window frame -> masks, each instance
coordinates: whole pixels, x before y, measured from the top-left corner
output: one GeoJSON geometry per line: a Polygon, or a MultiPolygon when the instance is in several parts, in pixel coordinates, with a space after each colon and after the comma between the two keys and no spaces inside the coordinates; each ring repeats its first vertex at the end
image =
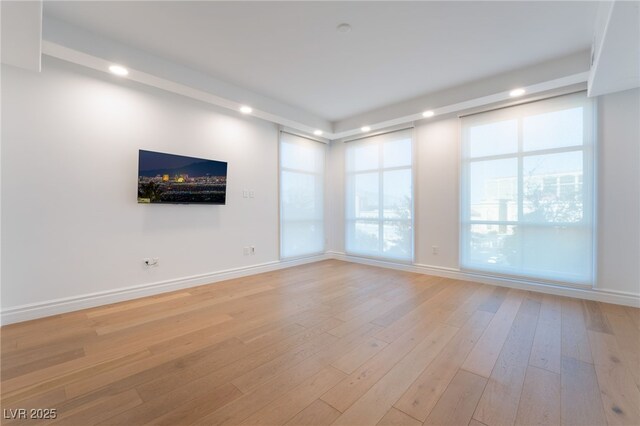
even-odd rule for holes
{"type": "Polygon", "coordinates": [[[281,129],[279,132],[278,147],[278,235],[279,239],[278,250],[279,259],[283,261],[289,261],[321,255],[326,253],[327,228],[326,225],[326,213],[327,185],[326,186],[327,169],[328,144],[324,142],[281,129]],[[321,196],[322,201],[321,216],[321,220],[283,220],[283,172],[304,174],[316,177],[322,185],[321,196]],[[323,153],[322,158],[323,164],[320,172],[314,172],[297,168],[283,167],[282,162],[282,146],[284,133],[290,137],[305,139],[311,142],[323,145],[322,149],[323,153]],[[283,236],[285,227],[284,222],[289,223],[319,223],[321,227],[322,241],[320,250],[293,256],[284,256],[284,240],[283,236]]]}
{"type": "Polygon", "coordinates": [[[345,202],[344,211],[344,246],[346,255],[405,264],[414,264],[415,258],[415,225],[416,163],[415,127],[411,126],[383,131],[353,140],[344,142],[345,146],[344,154],[345,162],[344,183],[345,193],[344,198],[345,202]],[[398,132],[409,132],[411,161],[409,165],[403,166],[384,167],[384,142],[377,142],[378,148],[378,167],[354,171],[348,171],[348,150],[360,145],[373,144],[371,139],[398,132]],[[384,176],[385,172],[407,170],[411,173],[411,192],[410,219],[390,219],[384,218],[384,176]],[[351,218],[349,214],[350,178],[359,175],[377,173],[378,183],[378,218],[351,218]],[[385,223],[401,223],[408,224],[410,228],[410,242],[409,246],[410,254],[408,259],[381,255],[384,251],[384,227],[385,223]],[[351,226],[359,222],[378,223],[378,247],[376,252],[368,252],[354,251],[349,248],[349,231],[351,226]]]}
{"type": "MultiPolygon", "coordinates": [[[[568,287],[591,288],[597,286],[597,165],[596,161],[597,149],[597,102],[587,97],[585,90],[527,102],[502,108],[507,111],[521,108],[510,118],[517,117],[517,130],[518,134],[517,151],[513,153],[470,157],[470,137],[466,134],[471,126],[465,126],[461,119],[460,182],[460,195],[459,260],[460,270],[490,276],[502,277],[515,280],[532,281],[568,287]],[[491,268],[472,263],[468,255],[470,251],[471,225],[514,226],[520,228],[577,228],[588,229],[591,234],[590,243],[591,265],[589,278],[582,276],[575,276],[576,280],[566,281],[542,277],[524,267],[522,257],[525,240],[521,237],[518,242],[518,271],[515,267],[513,273],[506,272],[509,268],[491,268]],[[525,199],[524,182],[524,162],[526,158],[544,155],[567,153],[582,152],[583,219],[579,222],[528,222],[523,219],[525,199]],[[471,175],[470,170],[472,164],[503,159],[517,159],[517,220],[474,220],[470,218],[471,208],[471,175]],[[579,145],[531,150],[524,151],[523,120],[526,116],[522,108],[527,105],[543,102],[553,102],[555,99],[561,104],[564,99],[569,104],[580,104],[583,108],[583,144],[579,145]]],[[[558,180],[556,191],[560,191],[561,184],[558,180]]],[[[486,122],[503,120],[497,118],[486,122]]],[[[497,110],[485,111],[489,113],[497,110]]]]}

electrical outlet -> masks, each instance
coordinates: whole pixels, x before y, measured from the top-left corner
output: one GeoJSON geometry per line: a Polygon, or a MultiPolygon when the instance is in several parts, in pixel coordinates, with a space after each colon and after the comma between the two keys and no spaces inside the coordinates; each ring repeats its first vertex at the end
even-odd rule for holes
{"type": "Polygon", "coordinates": [[[243,190],[243,198],[248,198],[248,192],[247,190],[243,190]]]}
{"type": "Polygon", "coordinates": [[[250,246],[250,253],[251,255],[255,255],[255,246],[250,246]]]}
{"type": "Polygon", "coordinates": [[[249,198],[254,198],[255,196],[255,192],[254,190],[250,190],[249,193],[249,198]]]}
{"type": "Polygon", "coordinates": [[[439,253],[439,246],[434,245],[433,247],[432,245],[432,254],[434,255],[438,255],[439,253]]]}
{"type": "Polygon", "coordinates": [[[250,255],[251,252],[250,247],[244,247],[243,250],[244,255],[247,256],[245,255],[250,255]]]}

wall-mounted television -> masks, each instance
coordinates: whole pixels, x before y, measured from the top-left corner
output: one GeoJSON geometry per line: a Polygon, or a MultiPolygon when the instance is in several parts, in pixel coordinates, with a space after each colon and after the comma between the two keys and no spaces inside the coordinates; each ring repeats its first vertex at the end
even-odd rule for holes
{"type": "Polygon", "coordinates": [[[142,150],[139,150],[138,197],[138,203],[179,204],[225,204],[226,198],[227,162],[142,150]]]}

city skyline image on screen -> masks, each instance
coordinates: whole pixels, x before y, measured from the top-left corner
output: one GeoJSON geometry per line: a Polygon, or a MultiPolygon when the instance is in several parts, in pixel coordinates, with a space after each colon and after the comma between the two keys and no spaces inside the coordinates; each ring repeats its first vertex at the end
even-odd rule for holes
{"type": "Polygon", "coordinates": [[[138,203],[177,204],[226,204],[226,197],[227,162],[225,162],[144,150],[139,150],[138,197],[138,203]]]}

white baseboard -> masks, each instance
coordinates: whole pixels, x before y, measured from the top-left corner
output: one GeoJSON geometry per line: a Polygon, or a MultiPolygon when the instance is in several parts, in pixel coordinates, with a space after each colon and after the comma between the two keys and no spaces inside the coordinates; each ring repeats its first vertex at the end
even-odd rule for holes
{"type": "Polygon", "coordinates": [[[334,259],[356,263],[436,276],[460,280],[478,282],[493,285],[577,298],[629,306],[640,308],[640,295],[623,292],[599,290],[590,288],[581,288],[556,285],[526,280],[499,277],[459,270],[460,269],[418,264],[405,264],[349,255],[342,252],[328,251],[327,256],[334,259]]]}
{"type": "Polygon", "coordinates": [[[329,251],[324,254],[287,261],[277,261],[175,279],[71,297],[24,305],[3,309],[0,313],[0,324],[4,325],[120,302],[201,285],[268,272],[323,260],[332,259],[448,278],[545,293],[636,307],[640,307],[640,296],[635,294],[584,288],[565,287],[525,280],[510,279],[485,275],[451,268],[417,264],[404,264],[348,255],[341,252],[329,251]]]}
{"type": "Polygon", "coordinates": [[[329,259],[328,255],[324,254],[292,260],[270,262],[198,275],[145,284],[106,291],[12,307],[4,309],[0,312],[0,323],[3,325],[20,322],[98,306],[135,299],[221,281],[253,275],[329,259]]]}

